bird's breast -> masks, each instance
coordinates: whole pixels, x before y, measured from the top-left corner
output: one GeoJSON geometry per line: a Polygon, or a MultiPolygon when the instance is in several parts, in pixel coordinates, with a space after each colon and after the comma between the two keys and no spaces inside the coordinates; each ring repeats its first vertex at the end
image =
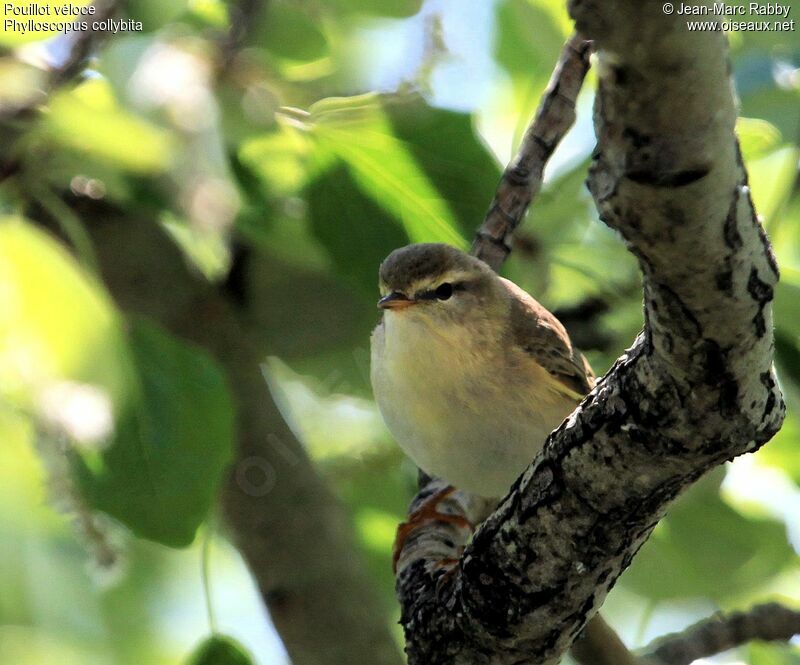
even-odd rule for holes
{"type": "Polygon", "coordinates": [[[571,412],[575,404],[547,386],[553,385],[546,373],[521,350],[504,348],[499,337],[489,328],[456,326],[451,329],[431,330],[389,315],[374,333],[372,348],[372,380],[376,401],[392,435],[416,463],[427,472],[441,477],[457,487],[484,496],[502,496],[539,450],[548,434],[571,412]]]}

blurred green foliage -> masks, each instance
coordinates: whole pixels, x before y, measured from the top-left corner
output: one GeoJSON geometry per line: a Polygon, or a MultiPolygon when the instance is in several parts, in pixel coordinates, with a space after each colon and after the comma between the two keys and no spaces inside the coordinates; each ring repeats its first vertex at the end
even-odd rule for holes
{"type": "MultiPolygon", "coordinates": [[[[39,115],[19,111],[39,103],[46,76],[16,34],[0,35],[0,336],[0,663],[168,663],[184,659],[208,629],[202,617],[177,636],[167,608],[176,577],[199,592],[199,572],[176,563],[183,554],[146,544],[140,537],[174,547],[189,546],[208,513],[231,450],[235,404],[221,371],[210,357],[141,319],[131,319],[113,303],[98,275],[86,227],[100,202],[115,211],[119,223],[144,218],[165,228],[193,266],[213,281],[226,278],[232,238],[255,251],[250,291],[271,389],[317,464],[351,511],[371,575],[391,617],[396,613],[389,559],[394,530],[414,489],[415,473],[388,438],[368,394],[368,336],[375,323],[376,266],[389,251],[407,242],[439,240],[465,247],[491,200],[502,163],[532,114],[571,26],[562,3],[549,0],[494,0],[492,26],[471,25],[476,10],[452,0],[278,0],[232,4],[216,0],[129,0],[122,15],[144,22],[143,33],[112,35],[91,63],[91,74],[51,94],[39,115]],[[94,554],[124,527],[128,572],[111,589],[91,585],[79,540],[94,554]],[[54,507],[83,518],[78,540],[54,507]],[[456,110],[436,106],[441,93],[464,96],[456,110]],[[108,536],[102,519],[95,525],[92,510],[116,518],[108,536]],[[481,92],[462,72],[484,70],[481,92]],[[385,74],[378,55],[397,51],[385,74]]],[[[636,559],[609,602],[624,598],[623,629],[636,644],[664,631],[669,609],[700,602],[682,614],[685,623],[712,609],[740,607],[768,598],[800,603],[799,524],[800,451],[800,44],[795,33],[735,33],[730,40],[742,116],[737,127],[755,200],[783,271],[775,302],[777,366],[789,409],[786,424],[775,440],[754,456],[752,488],[713,473],[678,502],[636,559]]],[[[583,183],[593,140],[587,124],[592,91],[586,86],[569,156],[554,163],[504,272],[562,315],[601,373],[633,339],[642,324],[638,269],[622,242],[599,222],[583,183]]],[[[233,642],[217,636],[199,647],[187,662],[250,662],[233,642]]],[[[797,648],[752,645],[735,656],[755,665],[798,663],[797,648]]],[[[59,62],[69,44],[59,40],[26,46],[59,62]]],[[[236,633],[250,648],[264,627],[236,633]]],[[[197,594],[179,607],[189,615],[202,603],[197,594]]]]}
{"type": "Polygon", "coordinates": [[[210,638],[201,644],[188,660],[188,665],[251,665],[253,661],[243,648],[232,639],[224,637],[215,636],[210,638]]]}

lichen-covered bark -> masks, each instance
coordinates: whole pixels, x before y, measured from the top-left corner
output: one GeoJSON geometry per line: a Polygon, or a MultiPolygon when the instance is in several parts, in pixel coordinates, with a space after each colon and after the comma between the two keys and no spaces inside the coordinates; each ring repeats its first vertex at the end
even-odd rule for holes
{"type": "Polygon", "coordinates": [[[546,446],[495,513],[480,527],[461,558],[461,568],[446,574],[431,565],[437,555],[458,556],[463,540],[436,524],[415,543],[437,540],[437,548],[414,547],[404,553],[398,582],[410,664],[556,663],[598,607],[672,501],[682,490],[719,463],[758,448],[779,429],[785,408],[772,371],[772,324],[770,303],[779,272],[753,208],[734,133],[735,111],[723,33],[688,33],[681,17],[663,15],[660,3],[584,0],[570,5],[578,30],[596,43],[599,78],[595,120],[598,142],[588,182],[604,223],[619,231],[640,263],[644,280],[645,330],[573,414],[550,437],[546,446]]]}

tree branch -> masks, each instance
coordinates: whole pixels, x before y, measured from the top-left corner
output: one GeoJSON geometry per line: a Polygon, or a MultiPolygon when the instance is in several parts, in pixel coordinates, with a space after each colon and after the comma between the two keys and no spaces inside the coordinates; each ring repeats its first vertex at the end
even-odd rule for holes
{"type": "Polygon", "coordinates": [[[226,75],[250,32],[257,24],[266,9],[269,0],[239,0],[230,6],[230,28],[217,40],[217,68],[216,77],[218,81],[226,75]]]}
{"type": "MultiPolygon", "coordinates": [[[[83,203],[100,207],[81,210],[99,255],[102,278],[122,310],[150,316],[176,335],[205,347],[222,365],[237,402],[238,450],[222,500],[232,540],[244,557],[292,661],[312,665],[348,664],[366,659],[377,665],[399,665],[401,658],[388,627],[382,605],[364,573],[349,516],[315,470],[302,445],[287,426],[267,390],[259,367],[268,352],[260,347],[248,312],[239,309],[235,299],[191,272],[177,248],[152,221],[125,215],[108,205],[83,203]]],[[[1,118],[0,122],[27,115],[35,123],[38,109],[53,91],[69,83],[83,71],[87,59],[105,33],[87,31],[78,33],[65,60],[51,70],[41,101],[1,118]]],[[[227,64],[241,43],[245,23],[260,9],[263,0],[243,0],[233,23],[234,34],[221,42],[221,60],[227,64]]],[[[11,154],[0,165],[0,181],[15,174],[21,165],[11,154]]],[[[125,0],[109,0],[98,10],[98,21],[113,15],[125,0]]]]}
{"type": "MultiPolygon", "coordinates": [[[[4,149],[0,155],[0,183],[20,172],[23,167],[23,161],[15,144],[18,136],[27,131],[38,118],[41,106],[46,103],[52,93],[68,84],[83,72],[87,60],[93,51],[109,33],[90,29],[72,33],[72,40],[68,54],[63,60],[49,70],[40,95],[35,97],[32,101],[20,107],[12,107],[0,112],[0,133],[4,149]],[[14,121],[26,120],[20,128],[14,121]]],[[[102,21],[115,15],[125,0],[101,0],[92,4],[97,8],[96,21],[102,21]]]]}
{"type": "MultiPolygon", "coordinates": [[[[47,90],[48,94],[70,82],[85,70],[87,60],[98,46],[111,32],[90,29],[75,33],[68,56],[61,62],[50,70],[47,90]]],[[[92,25],[96,22],[102,22],[114,16],[125,5],[125,0],[98,0],[92,3],[97,8],[92,25]]]]}
{"type": "Polygon", "coordinates": [[[639,260],[644,278],[645,330],[570,417],[549,437],[545,448],[466,547],[459,568],[440,570],[434,564],[447,551],[458,557],[463,544],[434,524],[414,542],[430,542],[402,554],[398,586],[410,664],[557,663],[679,493],[717,464],[760,447],[780,428],[785,408],[772,369],[771,301],[778,274],[768,241],[755,215],[734,133],[735,114],[724,34],[715,32],[689,33],[681,16],[664,16],[660,7],[627,0],[575,0],[570,9],[580,32],[596,42],[599,78],[595,120],[598,143],[588,182],[604,223],[619,231],[639,260]]]}
{"type": "Polygon", "coordinates": [[[230,536],[245,560],[292,661],[310,665],[342,665],[366,661],[380,665],[399,665],[401,658],[386,621],[386,613],[366,575],[348,513],[318,475],[304,449],[284,421],[269,393],[259,367],[267,353],[259,344],[259,336],[247,311],[240,310],[226,292],[190,271],[178,248],[153,221],[124,214],[99,202],[84,202],[83,215],[95,243],[105,284],[122,310],[149,316],[176,335],[201,346],[213,355],[225,372],[237,406],[237,454],[221,496],[230,536]]]}
{"type": "Polygon", "coordinates": [[[599,613],[590,619],[570,650],[570,654],[578,665],[653,665],[642,662],[628,649],[616,633],[604,620],[599,613]]]}
{"type": "Polygon", "coordinates": [[[698,659],[718,654],[751,641],[787,641],[800,633],[800,613],[776,603],[770,603],[757,606],[749,610],[725,615],[721,613],[697,623],[681,632],[665,636],[657,640],[644,650],[644,658],[647,662],[659,665],[688,665],[698,659]]]}
{"type": "Polygon", "coordinates": [[[497,271],[511,251],[511,236],[524,217],[529,205],[540,189],[546,164],[555,149],[574,122],[576,115],[575,104],[589,66],[591,43],[576,33],[566,43],[533,121],[527,129],[518,153],[505,169],[493,200],[483,223],[477,232],[471,252],[497,271]]]}

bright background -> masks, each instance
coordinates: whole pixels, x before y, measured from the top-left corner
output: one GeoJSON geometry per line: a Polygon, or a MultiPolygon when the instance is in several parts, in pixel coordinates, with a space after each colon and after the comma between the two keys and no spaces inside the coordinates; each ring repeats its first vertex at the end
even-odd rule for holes
{"type": "MultiPolygon", "coordinates": [[[[180,355],[165,334],[138,323],[130,333],[101,283],[94,280],[81,217],[65,201],[101,200],[132,216],[146,215],[169,230],[190,261],[211,280],[225,277],[232,233],[257,250],[266,272],[259,316],[269,354],[264,363],[270,389],[322,472],[350,509],[374,582],[384,596],[387,623],[398,620],[389,561],[394,530],[414,490],[415,471],[392,443],[370,398],[366,368],[369,330],[376,324],[376,265],[389,250],[410,240],[466,241],[483,216],[500,173],[538,101],[570,25],[561,3],[547,0],[333,0],[274,0],[248,23],[250,29],[225,72],[215,65],[229,22],[229,6],[219,0],[130,0],[126,15],[143,22],[143,31],[109,37],[84,80],[54,93],[35,125],[7,118],[39,97],[43,64],[63,62],[70,40],[31,41],[0,32],[1,158],[21,161],[21,172],[0,184],[0,384],[0,662],[17,665],[180,663],[209,630],[202,583],[201,552],[207,547],[211,600],[220,630],[239,639],[262,665],[288,662],[240,558],[200,513],[193,523],[136,522],[99,481],[77,482],[61,448],[66,445],[96,476],[111,431],[120,447],[142,435],[123,422],[126,409],[148,408],[148,394],[129,378],[157,354],[180,355]],[[25,219],[55,218],[68,242],[57,241],[25,219]],[[117,521],[92,515],[89,504],[107,506],[117,521]],[[127,519],[151,540],[132,536],[127,519]],[[85,532],[88,518],[99,533],[85,532]]],[[[800,605],[800,147],[800,32],[730,34],[742,118],[738,128],[755,201],[783,270],[775,304],[778,371],[789,409],[785,427],[767,447],[706,478],[674,507],[609,597],[603,610],[631,647],[713,613],[771,600],[800,605]]],[[[514,254],[503,271],[561,316],[599,374],[634,338],[642,323],[638,271],[618,238],[599,222],[583,183],[592,146],[592,75],[579,101],[579,120],[555,155],[514,254]]],[[[781,665],[800,663],[798,647],[753,645],[713,661],[781,665]]],[[[167,386],[178,412],[197,366],[208,359],[187,357],[167,386]]],[[[205,413],[214,434],[224,440],[231,406],[221,389],[205,413]]],[[[226,459],[225,450],[210,458],[206,486],[216,483],[226,459]]],[[[206,511],[211,494],[197,487],[184,490],[206,511]]],[[[800,4],[793,2],[790,18],[800,21],[800,4]]]]}

